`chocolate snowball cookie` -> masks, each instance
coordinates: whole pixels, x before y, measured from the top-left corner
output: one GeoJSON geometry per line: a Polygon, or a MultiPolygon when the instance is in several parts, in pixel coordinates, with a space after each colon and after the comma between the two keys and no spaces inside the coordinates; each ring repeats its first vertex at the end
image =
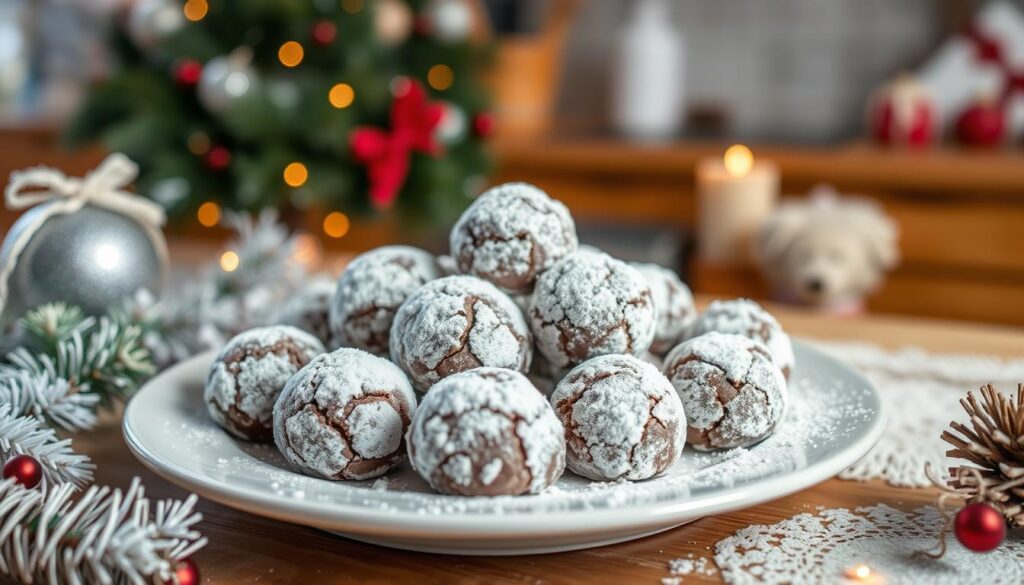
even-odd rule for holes
{"type": "Polygon", "coordinates": [[[531,328],[537,339],[537,348],[556,370],[581,363],[592,357],[608,354],[628,354],[639,356],[648,350],[655,334],[655,313],[650,288],[639,271],[603,253],[578,252],[557,263],[539,278],[529,310],[531,328]]]}
{"type": "Polygon", "coordinates": [[[363,253],[350,262],[338,280],[337,288],[330,312],[330,326],[336,342],[342,346],[358,348],[376,354],[387,354],[389,346],[389,335],[394,315],[398,308],[413,291],[422,285],[439,277],[439,269],[433,255],[420,249],[407,246],[385,246],[363,253]]]}
{"type": "Polygon", "coordinates": [[[342,348],[316,358],[294,376],[287,384],[274,408],[274,440],[285,458],[304,473],[333,480],[373,478],[380,475],[400,462],[405,452],[404,436],[416,407],[416,398],[407,377],[399,368],[385,359],[354,348],[342,348]]]}
{"type": "Polygon", "coordinates": [[[684,408],[688,425],[687,440],[695,449],[704,450],[749,446],[769,436],[783,417],[787,399],[787,386],[785,378],[766,347],[759,342],[743,336],[711,332],[689,340],[676,347],[666,359],[663,371],[678,393],[684,408]]]}
{"type": "Polygon", "coordinates": [[[449,276],[429,283],[413,292],[397,311],[390,336],[391,359],[408,373],[415,388],[422,393],[439,380],[455,373],[482,366],[506,368],[522,372],[528,371],[532,354],[532,337],[520,311],[513,301],[490,283],[472,276],[449,276]]]}
{"type": "Polygon", "coordinates": [[[631,263],[632,266],[641,272],[651,289],[656,319],[656,332],[649,351],[662,357],[684,338],[688,329],[697,317],[697,312],[691,290],[680,279],[674,271],[655,264],[645,263],[631,263]]]}
{"type": "Polygon", "coordinates": [[[687,338],[696,337],[709,332],[715,332],[741,335],[760,342],[766,345],[775,361],[788,379],[794,365],[795,359],[791,341],[777,320],[757,303],[748,299],[737,299],[726,301],[713,301],[704,312],[699,315],[688,331],[687,338]]]}
{"type": "Polygon", "coordinates": [[[525,293],[531,290],[538,275],[559,260],[575,251],[578,244],[574,223],[566,207],[536,187],[525,183],[507,183],[490,189],[481,195],[462,215],[451,231],[450,238],[451,254],[461,272],[474,275],[489,281],[507,293],[525,293]]]}
{"type": "Polygon", "coordinates": [[[332,278],[324,278],[318,277],[310,281],[283,305],[276,317],[276,323],[284,325],[291,325],[315,335],[326,347],[331,347],[334,343],[329,324],[329,313],[336,290],[336,281],[332,278]]]}
{"type": "Polygon", "coordinates": [[[311,334],[290,326],[279,325],[248,330],[231,339],[211,365],[205,387],[204,398],[211,416],[220,426],[236,437],[251,441],[269,441],[272,437],[272,409],[279,395],[292,375],[325,350],[320,341],[311,334]]]}
{"type": "Polygon", "coordinates": [[[653,365],[628,355],[607,355],[593,358],[574,368],[556,387],[550,401],[565,428],[567,447],[567,466],[574,472],[589,479],[607,481],[620,479],[643,480],[662,473],[671,467],[680,457],[686,438],[686,420],[682,404],[673,386],[653,365]]]}
{"type": "Polygon", "coordinates": [[[563,428],[549,404],[521,373],[503,369],[484,367],[450,376],[434,385],[424,397],[413,419],[407,438],[411,465],[436,491],[447,494],[477,496],[536,494],[553,484],[564,471],[566,451],[563,428]]]}

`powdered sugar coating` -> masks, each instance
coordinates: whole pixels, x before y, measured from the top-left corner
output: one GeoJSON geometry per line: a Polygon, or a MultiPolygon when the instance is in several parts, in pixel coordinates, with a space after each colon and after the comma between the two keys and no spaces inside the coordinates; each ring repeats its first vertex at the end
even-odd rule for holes
{"type": "Polygon", "coordinates": [[[555,369],[577,364],[597,355],[620,354],[642,355],[650,345],[655,333],[655,314],[650,288],[638,270],[605,254],[584,251],[576,253],[560,261],[540,277],[530,305],[530,325],[537,339],[537,348],[555,369]]]}
{"type": "Polygon", "coordinates": [[[607,355],[593,358],[574,368],[557,386],[549,400],[565,427],[567,446],[567,465],[574,472],[590,479],[605,481],[621,479],[644,480],[668,470],[680,457],[685,442],[686,420],[682,404],[672,384],[652,365],[629,355],[607,355]]]}
{"type": "Polygon", "coordinates": [[[688,329],[697,317],[697,312],[692,294],[689,288],[674,271],[656,264],[646,263],[631,263],[644,277],[651,289],[656,318],[656,332],[650,347],[652,353],[663,356],[683,339],[688,329]]]}
{"type": "Polygon", "coordinates": [[[754,301],[747,299],[736,299],[725,301],[713,301],[704,312],[699,315],[690,328],[687,337],[692,338],[711,332],[741,335],[765,344],[776,362],[787,378],[793,367],[795,359],[790,338],[783,330],[778,320],[754,301]]]}
{"type": "Polygon", "coordinates": [[[327,348],[335,345],[333,341],[329,323],[329,314],[336,289],[336,281],[332,278],[318,277],[312,279],[294,296],[285,303],[275,320],[279,324],[294,326],[315,335],[327,348]]]}
{"type": "Polygon", "coordinates": [[[532,355],[532,337],[520,311],[513,301],[489,282],[470,276],[449,276],[431,282],[418,289],[402,304],[395,317],[391,334],[391,359],[408,373],[417,390],[424,391],[439,380],[452,374],[482,366],[491,366],[527,372],[532,355]]]}
{"type": "Polygon", "coordinates": [[[451,254],[461,272],[484,278],[508,293],[522,293],[531,291],[536,277],[560,259],[574,252],[578,244],[574,223],[566,207],[535,186],[524,183],[507,183],[492,188],[481,195],[462,215],[451,231],[450,238],[451,254]]]}
{"type": "Polygon", "coordinates": [[[740,335],[711,332],[684,342],[671,351],[665,361],[664,372],[678,393],[685,411],[688,427],[687,441],[697,449],[729,448],[748,446],[769,436],[783,416],[787,400],[787,386],[785,378],[766,347],[759,342],[740,335]]]}
{"type": "Polygon", "coordinates": [[[522,374],[510,370],[485,367],[449,376],[431,388],[414,417],[407,438],[413,468],[437,491],[457,495],[504,495],[537,494],[552,484],[563,474],[565,463],[565,444],[563,428],[549,404],[522,374]]]}
{"type": "Polygon", "coordinates": [[[338,344],[363,350],[376,354],[388,353],[390,330],[396,311],[410,294],[425,283],[441,277],[434,256],[423,250],[408,246],[384,246],[361,254],[350,262],[339,279],[330,314],[330,326],[338,344]]]}
{"type": "Polygon", "coordinates": [[[316,356],[324,352],[324,347],[316,337],[295,327],[280,325],[248,330],[231,339],[211,365],[204,391],[204,398],[211,416],[220,426],[236,437],[253,441],[268,441],[272,434],[272,409],[280,393],[292,376],[316,356]]]}
{"type": "Polygon", "coordinates": [[[416,407],[416,399],[408,379],[398,367],[384,359],[354,348],[342,348],[330,353],[320,355],[295,375],[287,384],[274,409],[274,440],[284,457],[304,473],[329,479],[366,479],[380,475],[401,461],[404,453],[403,438],[416,407]]]}

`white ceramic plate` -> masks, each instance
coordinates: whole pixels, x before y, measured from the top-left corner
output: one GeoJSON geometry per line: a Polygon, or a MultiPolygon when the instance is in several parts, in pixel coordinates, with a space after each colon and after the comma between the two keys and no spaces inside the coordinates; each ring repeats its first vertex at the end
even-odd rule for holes
{"type": "Polygon", "coordinates": [[[532,554],[601,546],[653,534],[708,515],[744,508],[794,493],[831,477],[863,456],[878,439],[885,425],[879,395],[868,380],[808,345],[795,343],[797,363],[790,385],[790,403],[783,423],[772,437],[750,448],[707,455],[686,449],[680,462],[665,475],[643,482],[592,483],[567,472],[555,487],[537,496],[468,498],[433,494],[406,462],[381,480],[336,482],[307,477],[292,471],[272,445],[254,445],[233,439],[208,417],[201,390],[214,353],[197,356],[163,373],[141,389],[128,405],[124,418],[124,433],[129,447],[142,462],[167,479],[212,500],[259,515],[333,531],[360,541],[426,552],[490,555],[532,554]]]}

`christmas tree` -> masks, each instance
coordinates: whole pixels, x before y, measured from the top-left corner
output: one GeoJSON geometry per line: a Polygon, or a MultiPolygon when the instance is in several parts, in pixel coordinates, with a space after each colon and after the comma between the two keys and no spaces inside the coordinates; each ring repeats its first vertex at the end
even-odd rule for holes
{"type": "Polygon", "coordinates": [[[114,32],[111,46],[118,59],[117,73],[94,89],[68,130],[72,144],[99,138],[109,149],[124,152],[142,167],[137,190],[163,204],[172,215],[196,215],[205,226],[218,222],[222,208],[244,210],[276,207],[328,215],[395,208],[406,217],[445,220],[460,211],[479,187],[488,162],[481,143],[494,126],[475,74],[488,52],[484,46],[470,39],[472,8],[466,0],[138,0],[114,32]]]}

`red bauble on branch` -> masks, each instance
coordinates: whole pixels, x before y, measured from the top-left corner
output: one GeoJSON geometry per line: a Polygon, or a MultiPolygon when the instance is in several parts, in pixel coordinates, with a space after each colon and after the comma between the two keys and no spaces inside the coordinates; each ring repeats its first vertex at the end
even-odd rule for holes
{"type": "Polygon", "coordinates": [[[390,113],[391,131],[369,127],[359,127],[353,130],[349,137],[351,153],[356,162],[366,166],[370,187],[370,200],[374,207],[381,209],[389,208],[395,200],[404,183],[409,170],[411,155],[413,151],[434,155],[440,154],[441,147],[434,138],[434,132],[441,120],[443,112],[442,106],[428,101],[426,92],[419,82],[401,78],[394,83],[396,90],[390,113]]]}
{"type": "Polygon", "coordinates": [[[165,583],[167,585],[199,585],[200,581],[200,577],[198,567],[192,559],[182,559],[184,560],[178,561],[173,578],[165,583]]]}
{"type": "Polygon", "coordinates": [[[983,98],[978,100],[962,112],[957,120],[955,129],[958,140],[965,145],[981,147],[992,147],[1000,145],[1004,140],[1006,128],[1006,123],[1003,104],[991,98],[983,98]]]}
{"type": "Polygon", "coordinates": [[[204,158],[205,163],[211,170],[218,171],[224,171],[231,163],[232,155],[229,149],[223,146],[218,145],[209,149],[204,158]]]}
{"type": "Polygon", "coordinates": [[[311,30],[311,37],[314,43],[319,46],[324,47],[333,43],[337,36],[337,27],[333,22],[326,20],[322,20],[315,23],[311,30]]]}
{"type": "Polygon", "coordinates": [[[904,76],[877,91],[870,102],[868,114],[870,132],[873,138],[882,144],[920,147],[932,144],[935,138],[936,118],[936,107],[932,98],[923,87],[910,77],[904,76]]]}
{"type": "Polygon", "coordinates": [[[173,76],[176,83],[183,87],[191,88],[197,85],[202,74],[203,66],[199,61],[187,58],[183,58],[176,62],[173,69],[173,76]]]}
{"type": "Polygon", "coordinates": [[[959,542],[969,549],[976,552],[988,552],[998,547],[1006,537],[1006,521],[1001,513],[991,506],[985,503],[978,502],[965,506],[956,515],[954,523],[954,532],[959,542]]]}
{"type": "Polygon", "coordinates": [[[472,122],[473,130],[476,135],[485,138],[492,136],[495,130],[496,122],[494,115],[488,112],[482,112],[475,115],[472,122]]]}
{"type": "Polygon", "coordinates": [[[42,481],[42,466],[36,459],[28,455],[22,454],[10,458],[4,465],[2,471],[3,480],[14,478],[16,482],[29,489],[35,488],[42,481]]]}

